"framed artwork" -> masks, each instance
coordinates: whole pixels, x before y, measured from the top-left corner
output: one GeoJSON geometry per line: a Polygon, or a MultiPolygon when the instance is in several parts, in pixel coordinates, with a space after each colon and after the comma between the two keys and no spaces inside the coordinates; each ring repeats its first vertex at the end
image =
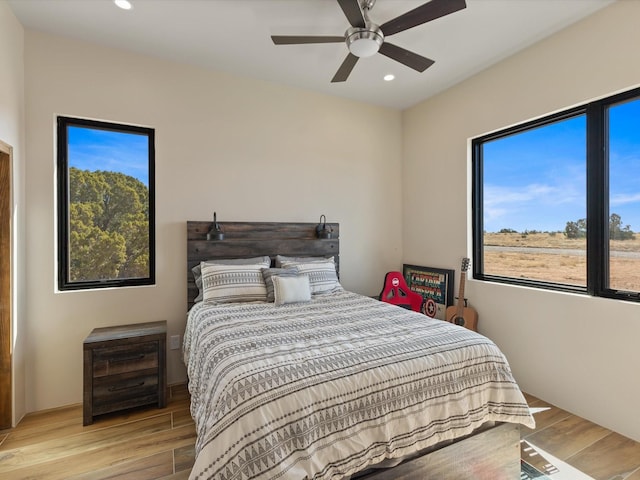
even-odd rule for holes
{"type": "Polygon", "coordinates": [[[444,269],[403,264],[403,275],[410,290],[419,294],[423,297],[425,302],[423,308],[426,315],[433,318],[444,320],[446,308],[453,304],[453,293],[454,273],[454,269],[444,269]]]}

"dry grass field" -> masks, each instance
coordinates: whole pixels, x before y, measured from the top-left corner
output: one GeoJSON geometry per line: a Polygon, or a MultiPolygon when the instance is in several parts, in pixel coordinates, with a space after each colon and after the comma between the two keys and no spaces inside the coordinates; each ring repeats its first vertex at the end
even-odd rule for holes
{"type": "MultiPolygon", "coordinates": [[[[568,239],[561,233],[554,234],[544,233],[527,234],[513,233],[484,233],[484,246],[499,247],[525,247],[527,251],[485,251],[485,273],[497,275],[517,276],[525,278],[585,286],[586,282],[586,259],[585,255],[586,243],[585,239],[568,239]],[[547,249],[558,250],[558,253],[550,253],[547,249]],[[539,254],[532,249],[540,249],[539,254]]],[[[636,240],[613,241],[611,245],[612,254],[610,263],[611,287],[616,289],[636,291],[640,291],[640,234],[636,234],[636,240]],[[614,252],[624,252],[632,257],[616,257],[614,252]]]]}

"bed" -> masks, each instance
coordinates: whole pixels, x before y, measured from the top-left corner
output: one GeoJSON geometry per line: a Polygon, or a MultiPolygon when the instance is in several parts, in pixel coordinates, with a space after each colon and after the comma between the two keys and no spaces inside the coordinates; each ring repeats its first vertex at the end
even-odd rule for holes
{"type": "Polygon", "coordinates": [[[223,223],[224,240],[213,242],[205,239],[212,222],[187,222],[188,315],[183,351],[188,372],[192,414],[197,428],[196,459],[190,479],[376,479],[514,479],[520,477],[519,425],[534,426],[533,418],[501,352],[489,339],[469,330],[342,289],[338,281],[314,274],[332,264],[336,278],[339,271],[339,224],[330,224],[332,239],[316,239],[314,223],[223,223]],[[227,278],[233,269],[248,270],[254,267],[220,267],[216,262],[267,256],[263,273],[273,269],[270,261],[284,257],[282,268],[307,272],[273,277],[275,301],[228,301],[228,288],[211,296],[209,278],[227,278]],[[203,284],[199,288],[191,270],[200,266],[203,284]],[[194,301],[203,289],[210,293],[206,301],[194,301]]]}

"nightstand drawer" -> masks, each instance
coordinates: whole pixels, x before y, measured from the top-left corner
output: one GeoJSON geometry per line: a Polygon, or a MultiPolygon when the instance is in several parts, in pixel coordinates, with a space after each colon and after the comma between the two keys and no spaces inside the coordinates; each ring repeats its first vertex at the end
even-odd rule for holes
{"type": "Polygon", "coordinates": [[[158,402],[158,376],[156,372],[151,371],[147,374],[131,373],[99,378],[94,382],[93,397],[93,414],[97,415],[110,412],[158,402]]]}
{"type": "Polygon", "coordinates": [[[140,344],[111,347],[94,350],[93,371],[93,377],[95,378],[149,369],[158,367],[158,357],[159,347],[158,342],[148,342],[140,344]]]}

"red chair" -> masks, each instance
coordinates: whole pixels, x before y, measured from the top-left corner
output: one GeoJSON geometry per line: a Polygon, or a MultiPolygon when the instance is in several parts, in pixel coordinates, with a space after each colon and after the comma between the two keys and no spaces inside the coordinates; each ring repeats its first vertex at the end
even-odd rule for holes
{"type": "Polygon", "coordinates": [[[409,289],[401,272],[392,271],[387,273],[385,277],[383,289],[380,294],[380,300],[392,304],[418,312],[422,312],[423,297],[419,294],[414,292],[409,289]]]}

